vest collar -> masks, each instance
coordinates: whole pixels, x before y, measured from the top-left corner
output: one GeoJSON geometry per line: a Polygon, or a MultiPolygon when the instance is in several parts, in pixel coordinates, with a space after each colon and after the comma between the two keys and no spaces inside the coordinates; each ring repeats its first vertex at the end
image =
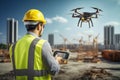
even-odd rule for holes
{"type": "Polygon", "coordinates": [[[29,34],[37,38],[41,38],[39,37],[35,34],[36,33],[31,32],[27,32],[27,34],[29,34]]]}

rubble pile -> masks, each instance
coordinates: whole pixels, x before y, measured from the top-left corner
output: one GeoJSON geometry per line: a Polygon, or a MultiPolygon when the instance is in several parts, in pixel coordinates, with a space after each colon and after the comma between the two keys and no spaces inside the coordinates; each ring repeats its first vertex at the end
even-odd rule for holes
{"type": "Polygon", "coordinates": [[[108,72],[104,69],[90,69],[92,70],[88,70],[82,75],[77,76],[79,77],[75,77],[72,79],[70,80],[120,80],[120,77],[113,76],[112,74],[108,72]]]}
{"type": "Polygon", "coordinates": [[[75,73],[71,74],[73,73],[69,73],[69,74],[62,70],[60,71],[59,76],[54,77],[53,80],[120,80],[120,77],[115,76],[104,69],[100,68],[99,69],[95,68],[96,69],[85,70],[85,71],[74,74],[75,73]]]}
{"type": "Polygon", "coordinates": [[[10,62],[10,58],[9,51],[8,50],[4,50],[0,49],[0,63],[3,63],[10,62]]]}

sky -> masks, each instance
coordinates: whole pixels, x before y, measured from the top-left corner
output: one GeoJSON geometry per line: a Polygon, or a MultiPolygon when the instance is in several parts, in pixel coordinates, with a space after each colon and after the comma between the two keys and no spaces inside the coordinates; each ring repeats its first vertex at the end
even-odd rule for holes
{"type": "Polygon", "coordinates": [[[59,44],[63,43],[63,38],[59,36],[60,34],[62,35],[70,41],[68,42],[74,43],[78,43],[77,39],[78,41],[82,36],[84,41],[88,41],[88,35],[92,34],[91,40],[92,42],[92,38],[93,38],[99,34],[98,41],[99,43],[103,43],[104,39],[104,26],[108,25],[112,25],[115,26],[115,34],[120,34],[120,0],[23,0],[0,0],[0,43],[6,43],[7,23],[7,18],[13,18],[17,20],[18,20],[19,24],[18,25],[18,35],[19,39],[24,35],[26,34],[26,29],[23,24],[22,19],[26,11],[30,9],[37,9],[43,12],[44,15],[46,20],[47,20],[47,24],[45,26],[44,32],[42,38],[48,40],[48,34],[54,33],[55,43],[55,44],[59,44]],[[83,23],[82,28],[78,27],[77,26],[77,25],[79,18],[72,18],[72,15],[69,13],[73,13],[69,10],[71,10],[79,7],[85,7],[80,11],[83,12],[95,12],[95,10],[90,7],[95,7],[99,8],[103,10],[103,12],[100,12],[100,14],[96,20],[96,18],[92,19],[94,24],[94,27],[89,28],[88,23],[83,23]],[[76,41],[74,40],[75,38],[76,40],[76,41]]]}

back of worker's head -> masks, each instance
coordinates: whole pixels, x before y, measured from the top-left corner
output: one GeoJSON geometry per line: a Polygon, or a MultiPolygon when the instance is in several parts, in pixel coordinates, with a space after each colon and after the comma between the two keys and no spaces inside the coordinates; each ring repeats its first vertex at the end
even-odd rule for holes
{"type": "Polygon", "coordinates": [[[41,22],[28,21],[26,21],[25,23],[24,21],[25,28],[26,26],[27,31],[32,31],[36,29],[37,27],[41,26],[41,28],[44,24],[41,22]]]}
{"type": "Polygon", "coordinates": [[[42,12],[36,9],[31,9],[27,11],[24,16],[23,19],[24,24],[27,30],[28,31],[32,31],[36,29],[36,28],[40,26],[43,27],[46,23],[46,21],[42,12]]]}

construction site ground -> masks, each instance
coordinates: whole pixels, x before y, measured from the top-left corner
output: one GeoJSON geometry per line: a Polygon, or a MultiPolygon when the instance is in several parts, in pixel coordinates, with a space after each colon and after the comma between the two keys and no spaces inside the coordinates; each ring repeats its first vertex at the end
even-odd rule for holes
{"type": "MultiPolygon", "coordinates": [[[[77,55],[77,53],[72,53],[71,52],[70,57],[68,61],[68,64],[62,64],[60,65],[61,69],[58,75],[57,75],[51,78],[54,80],[120,80],[120,62],[112,62],[105,60],[102,58],[100,58],[101,61],[97,63],[86,62],[80,61],[75,60],[77,55]]],[[[13,73],[9,71],[12,71],[12,64],[10,63],[0,63],[0,80],[14,80],[12,75],[11,74],[13,73]]]]}

